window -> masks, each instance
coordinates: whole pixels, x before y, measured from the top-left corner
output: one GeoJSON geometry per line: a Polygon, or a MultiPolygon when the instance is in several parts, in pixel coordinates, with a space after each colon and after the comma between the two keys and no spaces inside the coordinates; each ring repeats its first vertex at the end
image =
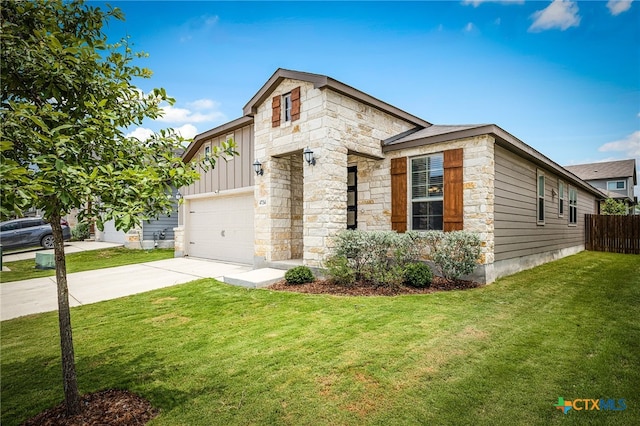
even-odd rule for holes
{"type": "Polygon", "coordinates": [[[607,190],[614,190],[612,191],[619,190],[625,190],[626,188],[626,181],[624,180],[620,180],[618,181],[608,181],[607,184],[607,190]]]}
{"type": "Polygon", "coordinates": [[[564,215],[565,201],[565,186],[563,181],[559,180],[558,183],[558,215],[559,217],[563,217],[564,215]]]}
{"type": "Polygon", "coordinates": [[[538,170],[537,173],[537,223],[544,226],[545,220],[545,176],[542,171],[538,170]]]}
{"type": "Polygon", "coordinates": [[[290,122],[292,118],[292,106],[291,93],[289,93],[283,96],[284,110],[284,121],[286,122],[290,122]]]}
{"type": "Polygon", "coordinates": [[[569,187],[569,225],[573,225],[577,224],[577,191],[575,188],[569,187]]]}
{"type": "Polygon", "coordinates": [[[204,154],[205,158],[209,158],[211,155],[211,146],[205,146],[204,150],[204,154]]]}
{"type": "Polygon", "coordinates": [[[443,196],[444,192],[443,181],[444,172],[443,163],[443,154],[436,154],[428,156],[411,159],[411,208],[412,230],[443,230],[443,196]]]}

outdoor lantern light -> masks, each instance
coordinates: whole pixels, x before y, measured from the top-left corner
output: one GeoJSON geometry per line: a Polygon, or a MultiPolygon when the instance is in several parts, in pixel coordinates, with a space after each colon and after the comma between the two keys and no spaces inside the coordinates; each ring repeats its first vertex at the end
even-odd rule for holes
{"type": "Polygon", "coordinates": [[[303,152],[305,159],[309,165],[314,165],[317,163],[316,162],[313,151],[311,150],[307,147],[303,152]]]}
{"type": "Polygon", "coordinates": [[[256,175],[263,175],[264,172],[262,168],[262,165],[259,160],[256,159],[256,160],[253,164],[254,171],[256,172],[256,175]]]}
{"type": "Polygon", "coordinates": [[[175,197],[178,201],[179,200],[183,198],[183,195],[178,191],[179,192],[176,192],[175,197]]]}

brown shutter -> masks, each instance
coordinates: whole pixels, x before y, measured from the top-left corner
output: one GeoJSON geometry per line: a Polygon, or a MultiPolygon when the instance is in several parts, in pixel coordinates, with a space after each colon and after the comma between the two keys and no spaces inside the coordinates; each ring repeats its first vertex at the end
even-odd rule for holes
{"type": "Polygon", "coordinates": [[[291,100],[292,104],[291,115],[291,120],[294,121],[299,119],[300,117],[300,87],[295,87],[291,92],[291,100]]]}
{"type": "Polygon", "coordinates": [[[281,116],[281,98],[280,96],[276,96],[272,98],[272,127],[278,127],[280,126],[281,116]]]}
{"type": "Polygon", "coordinates": [[[392,230],[399,232],[405,232],[407,229],[407,157],[391,159],[391,218],[392,230]]]}
{"type": "Polygon", "coordinates": [[[444,231],[463,230],[463,149],[444,150],[444,215],[443,219],[444,223],[444,231]]]}

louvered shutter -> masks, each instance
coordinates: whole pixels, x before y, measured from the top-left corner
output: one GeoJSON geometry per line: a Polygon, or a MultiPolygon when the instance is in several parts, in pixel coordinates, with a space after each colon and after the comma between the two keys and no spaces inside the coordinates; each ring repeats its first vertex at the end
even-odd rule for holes
{"type": "Polygon", "coordinates": [[[399,158],[391,159],[391,205],[392,209],[391,220],[392,230],[399,232],[405,232],[407,229],[407,157],[403,157],[399,158]]]}
{"type": "Polygon", "coordinates": [[[294,121],[298,120],[300,117],[300,105],[301,107],[300,98],[300,87],[295,87],[291,92],[291,100],[292,104],[291,109],[291,120],[294,121]]]}
{"type": "Polygon", "coordinates": [[[276,96],[272,98],[272,127],[278,127],[280,126],[281,116],[281,98],[280,96],[276,96]]]}
{"type": "Polygon", "coordinates": [[[444,150],[444,203],[443,226],[445,231],[463,230],[463,149],[444,150]]]}

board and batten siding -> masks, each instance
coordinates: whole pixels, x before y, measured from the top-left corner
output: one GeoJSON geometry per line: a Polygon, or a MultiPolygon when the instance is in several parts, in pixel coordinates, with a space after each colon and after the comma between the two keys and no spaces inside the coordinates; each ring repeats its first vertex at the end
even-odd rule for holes
{"type": "Polygon", "coordinates": [[[558,212],[559,195],[553,195],[558,192],[558,176],[496,145],[495,152],[495,214],[494,233],[495,241],[495,261],[533,255],[584,245],[584,215],[595,213],[595,197],[578,187],[577,212],[577,225],[569,225],[569,213],[568,190],[569,186],[575,187],[565,179],[560,179],[565,182],[565,209],[563,217],[559,217],[558,212]],[[545,176],[545,225],[537,224],[537,170],[543,171],[545,176]]]}
{"type": "Polygon", "coordinates": [[[216,162],[216,167],[207,171],[200,169],[200,179],[190,186],[182,188],[181,192],[183,196],[216,192],[253,186],[255,174],[253,170],[254,154],[254,138],[253,123],[221,135],[205,140],[200,148],[191,161],[196,161],[204,157],[206,147],[210,146],[212,151],[214,146],[218,146],[232,136],[236,144],[236,150],[240,155],[232,157],[227,161],[220,159],[216,162]]]}

